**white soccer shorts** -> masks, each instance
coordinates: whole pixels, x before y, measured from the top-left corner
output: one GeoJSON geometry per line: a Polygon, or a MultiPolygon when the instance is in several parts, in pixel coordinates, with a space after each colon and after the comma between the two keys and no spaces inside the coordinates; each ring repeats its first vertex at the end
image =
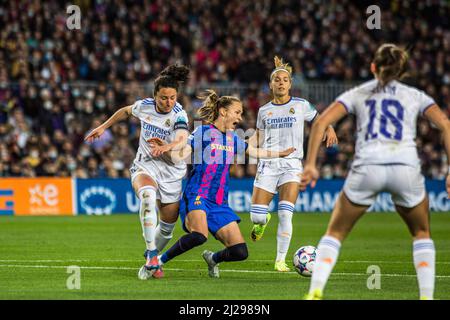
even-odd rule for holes
{"type": "Polygon", "coordinates": [[[180,172],[175,175],[168,173],[172,172],[166,168],[167,165],[158,162],[150,161],[143,163],[137,162],[135,161],[130,168],[131,178],[132,185],[134,180],[138,175],[145,174],[149,176],[158,184],[156,193],[157,199],[161,200],[162,203],[173,203],[177,202],[181,199],[182,187],[182,180],[184,173],[180,172]]]}
{"type": "Polygon", "coordinates": [[[420,167],[414,167],[398,164],[400,165],[363,165],[352,168],[344,184],[343,191],[350,201],[356,204],[367,206],[371,206],[375,201],[378,194],[382,192],[387,192],[391,194],[394,204],[408,208],[414,207],[422,202],[426,196],[425,183],[425,179],[421,172],[420,167]]]}
{"type": "Polygon", "coordinates": [[[254,187],[260,188],[273,194],[277,194],[279,187],[284,184],[291,182],[300,183],[301,179],[300,175],[303,171],[302,162],[298,159],[278,159],[274,161],[259,161],[256,176],[254,182],[254,187]]]}

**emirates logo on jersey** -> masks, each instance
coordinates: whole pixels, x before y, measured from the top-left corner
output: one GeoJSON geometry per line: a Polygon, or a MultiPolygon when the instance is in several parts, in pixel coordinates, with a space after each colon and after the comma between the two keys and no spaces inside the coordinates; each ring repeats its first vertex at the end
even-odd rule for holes
{"type": "Polygon", "coordinates": [[[170,127],[171,123],[170,119],[167,119],[165,122],[165,126],[170,127]]]}
{"type": "Polygon", "coordinates": [[[290,108],[289,112],[292,114],[295,114],[295,112],[294,108],[290,108]]]}

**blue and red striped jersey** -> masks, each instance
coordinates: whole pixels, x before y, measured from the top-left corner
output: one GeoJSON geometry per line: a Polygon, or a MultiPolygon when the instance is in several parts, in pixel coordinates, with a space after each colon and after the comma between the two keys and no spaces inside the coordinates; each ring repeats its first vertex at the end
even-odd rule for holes
{"type": "Polygon", "coordinates": [[[233,131],[222,132],[213,125],[203,125],[196,128],[190,136],[188,140],[192,148],[192,160],[193,168],[190,173],[184,192],[187,197],[199,197],[212,201],[217,204],[226,204],[228,199],[228,191],[229,173],[230,165],[233,164],[238,154],[244,154],[249,145],[243,140],[233,131]]]}

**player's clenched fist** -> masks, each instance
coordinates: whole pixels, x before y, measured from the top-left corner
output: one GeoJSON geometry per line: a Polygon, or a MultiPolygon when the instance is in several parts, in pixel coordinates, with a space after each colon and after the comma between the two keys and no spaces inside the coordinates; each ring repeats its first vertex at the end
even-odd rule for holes
{"type": "Polygon", "coordinates": [[[314,188],[319,177],[319,172],[315,166],[312,166],[306,165],[302,174],[301,175],[300,189],[303,191],[305,190],[308,184],[311,184],[311,187],[314,188]]]}

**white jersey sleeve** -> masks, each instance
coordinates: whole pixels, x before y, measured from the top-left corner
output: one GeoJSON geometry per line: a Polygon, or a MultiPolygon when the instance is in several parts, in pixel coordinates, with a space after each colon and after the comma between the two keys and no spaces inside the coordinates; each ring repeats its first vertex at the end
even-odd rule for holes
{"type": "Polygon", "coordinates": [[[132,110],[132,115],[139,118],[139,116],[141,112],[141,105],[143,100],[138,100],[132,105],[131,112],[132,110]]]}
{"type": "Polygon", "coordinates": [[[155,105],[154,99],[150,98],[146,98],[146,99],[137,100],[132,106],[132,110],[131,108],[132,113],[135,117],[140,118],[147,115],[148,113],[148,108],[155,105]]]}
{"type": "Polygon", "coordinates": [[[354,113],[354,109],[353,102],[355,98],[355,90],[353,89],[350,90],[345,92],[338,96],[335,101],[341,103],[346,108],[347,112],[352,114],[354,113]]]}
{"type": "Polygon", "coordinates": [[[417,100],[419,104],[419,109],[422,115],[430,106],[436,104],[435,100],[424,92],[422,91],[417,91],[417,100]]]}
{"type": "Polygon", "coordinates": [[[174,123],[174,128],[173,126],[174,131],[180,129],[189,130],[188,127],[189,122],[188,121],[188,117],[186,111],[182,110],[177,113],[175,113],[173,121],[174,123]]]}
{"type": "Polygon", "coordinates": [[[318,114],[318,112],[314,106],[309,102],[305,100],[305,102],[303,105],[304,109],[304,117],[305,121],[309,122],[313,121],[318,114]]]}

